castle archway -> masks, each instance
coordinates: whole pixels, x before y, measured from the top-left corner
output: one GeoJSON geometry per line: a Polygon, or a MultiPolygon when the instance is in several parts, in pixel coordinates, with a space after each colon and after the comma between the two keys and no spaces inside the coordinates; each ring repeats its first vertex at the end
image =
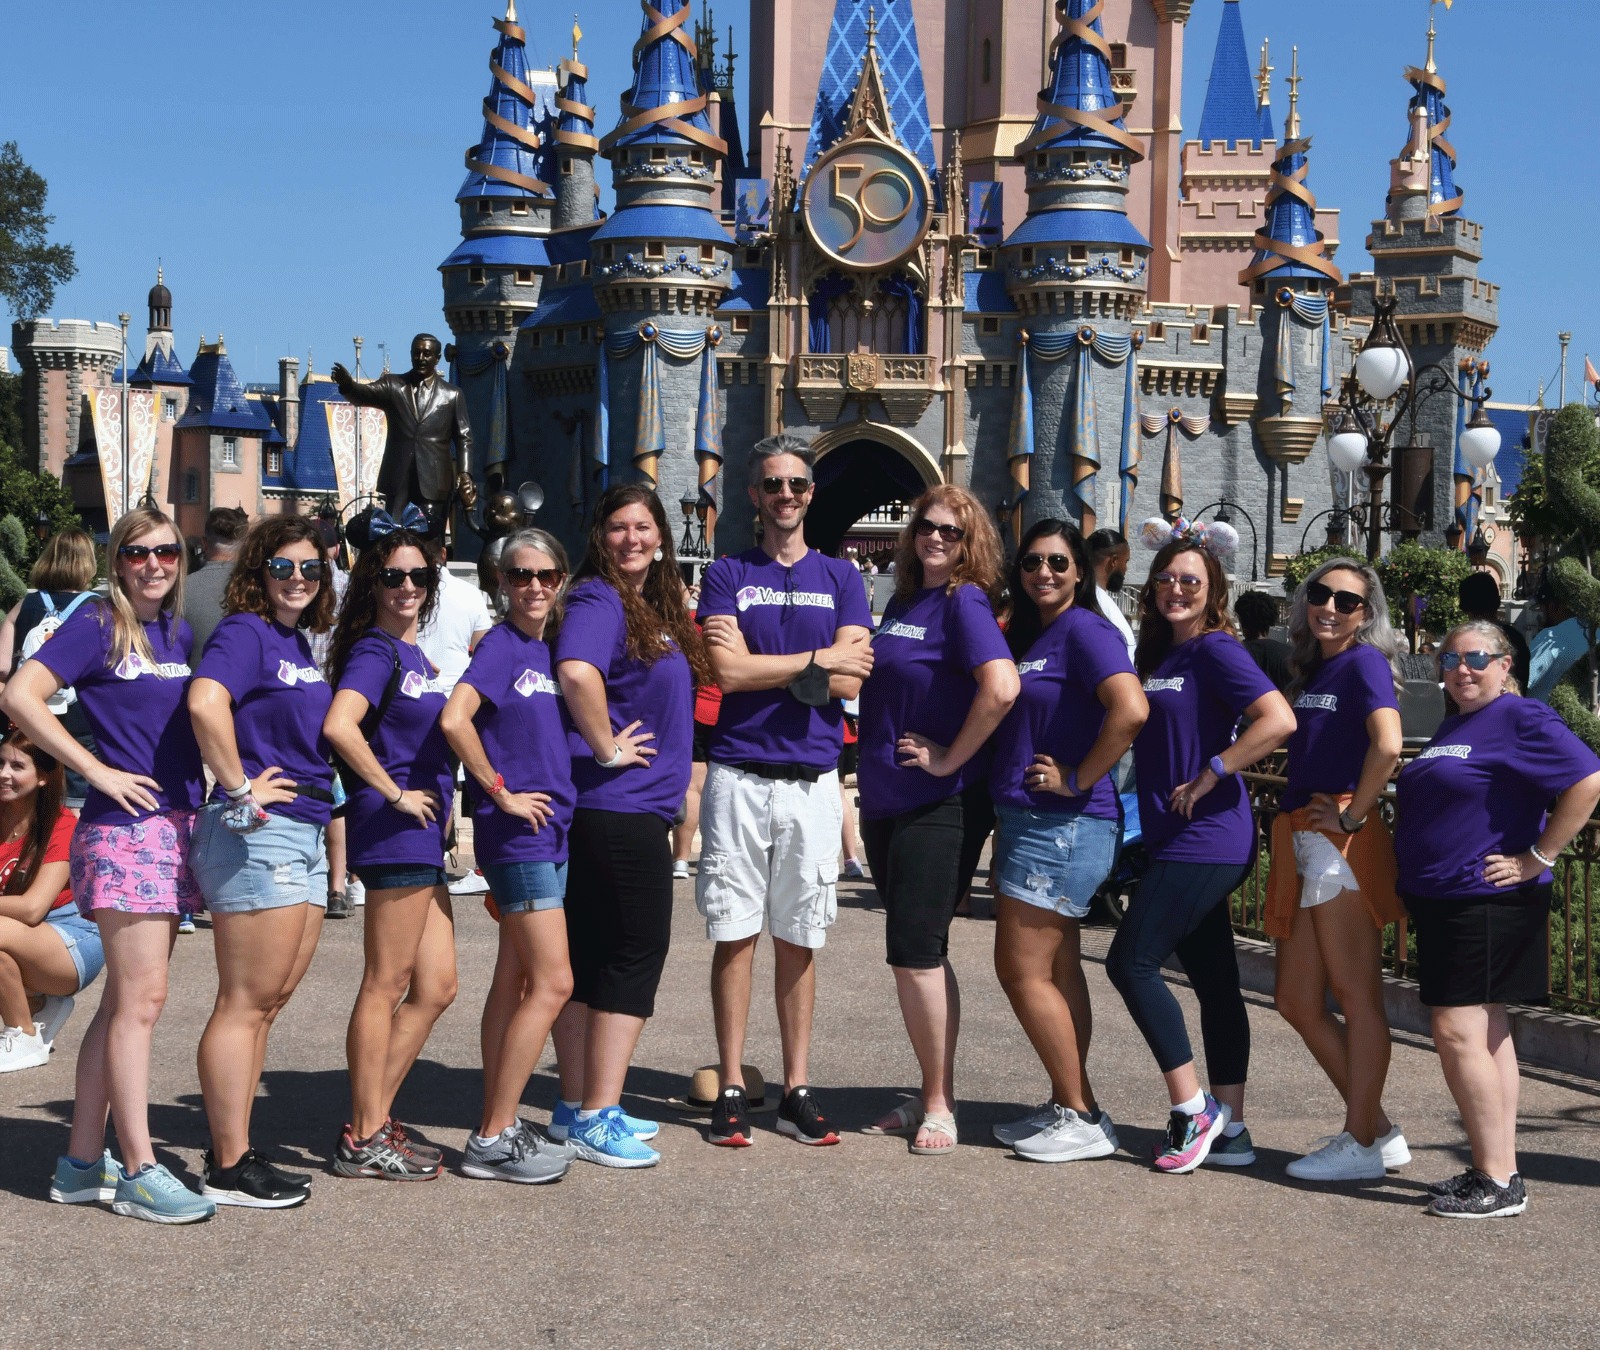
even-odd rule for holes
{"type": "Polygon", "coordinates": [[[866,514],[896,502],[911,502],[926,488],[943,480],[937,462],[919,442],[905,432],[882,424],[859,421],[834,428],[814,441],[819,454],[815,469],[816,493],[806,517],[805,532],[808,545],[830,555],[837,553],[849,529],[866,514]]]}

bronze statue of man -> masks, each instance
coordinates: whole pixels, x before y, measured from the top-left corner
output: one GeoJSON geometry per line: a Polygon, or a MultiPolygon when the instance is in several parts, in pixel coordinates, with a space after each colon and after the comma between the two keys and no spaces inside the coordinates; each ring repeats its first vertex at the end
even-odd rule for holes
{"type": "Polygon", "coordinates": [[[453,490],[470,509],[478,491],[467,469],[471,460],[472,439],[463,392],[436,374],[443,348],[438,338],[426,333],[415,336],[411,348],[411,369],[400,375],[386,373],[370,383],[357,383],[341,364],[333,364],[332,376],[342,396],[353,404],[382,408],[388,419],[387,442],[375,486],[389,514],[398,520],[407,503],[415,503],[428,519],[430,538],[442,537],[453,490]]]}

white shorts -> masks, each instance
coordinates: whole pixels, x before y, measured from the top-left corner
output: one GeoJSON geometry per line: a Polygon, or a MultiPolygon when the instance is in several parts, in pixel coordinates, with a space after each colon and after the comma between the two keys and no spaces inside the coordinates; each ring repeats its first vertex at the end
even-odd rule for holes
{"type": "Polygon", "coordinates": [[[837,771],[829,771],[815,782],[769,780],[713,761],[708,766],[700,812],[701,849],[695,899],[712,941],[737,941],[759,934],[765,918],[774,937],[800,947],[820,949],[837,914],[836,886],[842,822],[842,807],[837,771]]]}
{"type": "Polygon", "coordinates": [[[1295,831],[1293,837],[1297,873],[1302,880],[1301,907],[1310,908],[1330,901],[1344,890],[1359,891],[1360,884],[1347,860],[1327,837],[1318,831],[1295,831]]]}

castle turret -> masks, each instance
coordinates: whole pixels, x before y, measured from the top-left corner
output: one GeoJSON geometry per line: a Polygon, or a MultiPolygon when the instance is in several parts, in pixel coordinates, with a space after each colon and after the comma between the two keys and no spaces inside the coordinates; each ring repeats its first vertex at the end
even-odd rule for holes
{"type": "Polygon", "coordinates": [[[588,67],[578,61],[578,44],[583,34],[575,20],[573,27],[573,56],[558,63],[557,74],[559,92],[555,102],[558,118],[554,135],[558,168],[556,187],[557,197],[553,228],[564,229],[591,224],[598,216],[594,160],[600,144],[594,134],[596,111],[587,102],[588,67]]]}
{"type": "Polygon", "coordinates": [[[1264,120],[1259,87],[1251,75],[1238,0],[1225,0],[1199,130],[1200,144],[1208,147],[1215,141],[1225,142],[1232,150],[1241,139],[1259,146],[1262,139],[1272,139],[1269,113],[1264,120]]]}
{"type": "MultiPolygon", "coordinates": [[[[158,265],[156,284],[150,290],[147,297],[148,323],[144,355],[129,377],[129,384],[137,386],[163,385],[188,386],[193,382],[175,351],[171,324],[172,294],[164,284],[163,269],[158,265]]],[[[171,396],[163,406],[165,420],[172,421],[182,414],[185,396],[171,396]]],[[[120,379],[120,369],[112,375],[114,380],[120,379]]]]}

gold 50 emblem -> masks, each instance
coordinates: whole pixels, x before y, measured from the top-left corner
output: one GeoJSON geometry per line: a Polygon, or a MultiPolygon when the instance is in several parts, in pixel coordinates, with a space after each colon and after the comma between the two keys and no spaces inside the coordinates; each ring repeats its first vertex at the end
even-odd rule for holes
{"type": "Polygon", "coordinates": [[[818,248],[841,266],[858,270],[882,270],[907,256],[919,246],[931,220],[931,193],[926,175],[914,159],[894,145],[859,140],[842,144],[814,163],[801,203],[808,230],[818,248]]]}

